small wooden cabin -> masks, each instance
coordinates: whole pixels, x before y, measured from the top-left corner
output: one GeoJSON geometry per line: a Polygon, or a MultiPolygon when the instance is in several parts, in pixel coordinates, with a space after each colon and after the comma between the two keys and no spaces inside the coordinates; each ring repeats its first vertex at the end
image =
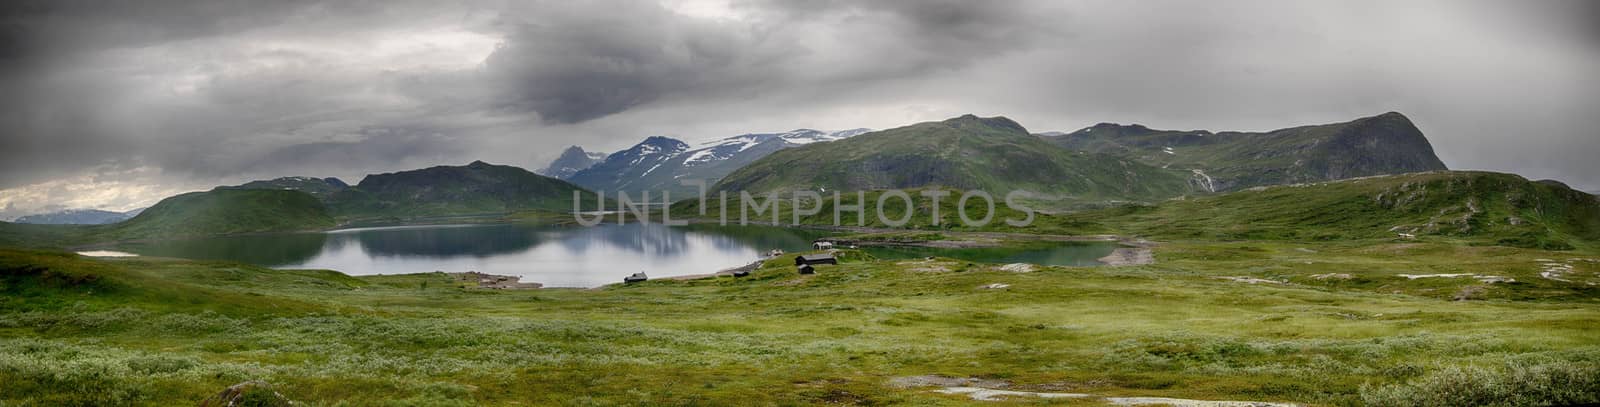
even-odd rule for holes
{"type": "Polygon", "coordinates": [[[802,264],[797,267],[798,273],[804,275],[811,274],[815,274],[815,269],[812,265],[808,264],[802,264]]]}
{"type": "Polygon", "coordinates": [[[644,272],[638,272],[624,278],[624,283],[633,283],[646,281],[648,278],[644,272]]]}
{"type": "Polygon", "coordinates": [[[813,250],[828,250],[834,248],[834,243],[829,241],[817,241],[813,243],[813,250]]]}
{"type": "Polygon", "coordinates": [[[822,254],[814,254],[795,256],[795,263],[797,266],[804,265],[827,264],[838,264],[837,259],[831,254],[824,253],[822,254]]]}

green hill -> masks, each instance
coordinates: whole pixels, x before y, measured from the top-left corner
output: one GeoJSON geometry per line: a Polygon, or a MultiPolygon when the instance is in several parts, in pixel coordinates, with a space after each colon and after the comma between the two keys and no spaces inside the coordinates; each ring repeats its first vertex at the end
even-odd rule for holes
{"type": "Polygon", "coordinates": [[[1489,244],[1552,249],[1566,249],[1600,243],[1600,198],[1562,186],[1530,181],[1516,175],[1484,172],[1430,172],[1354,179],[1322,183],[1264,187],[1209,197],[1170,201],[1154,206],[1134,206],[1066,215],[1061,218],[1071,224],[1101,224],[1105,230],[1169,238],[1333,240],[1359,238],[1399,238],[1402,232],[1423,239],[1435,237],[1462,238],[1489,244]]]}
{"type": "Polygon", "coordinates": [[[1150,165],[1193,172],[1196,186],[1216,191],[1237,190],[1254,186],[1323,181],[1368,176],[1442,170],[1447,168],[1436,156],[1426,137],[1403,114],[1391,112],[1343,123],[1288,128],[1263,133],[1153,130],[1141,125],[1123,125],[1103,123],[1068,134],[1041,136],[1047,141],[1070,150],[1118,155],[1150,165]]]}
{"type": "Polygon", "coordinates": [[[585,191],[572,183],[538,175],[518,167],[491,164],[476,161],[466,166],[440,166],[401,172],[369,175],[356,185],[329,195],[328,204],[341,220],[396,219],[454,216],[502,214],[528,210],[570,211],[573,191],[585,191]]]}
{"type": "Polygon", "coordinates": [[[1189,193],[1185,173],[1159,169],[1134,161],[1108,155],[1068,151],[1029,134],[1022,126],[1004,117],[981,118],[968,115],[939,122],[930,122],[860,135],[847,139],[780,150],[733,172],[715,185],[711,190],[760,192],[802,189],[848,191],[927,187],[945,187],[963,190],[982,189],[998,197],[1019,189],[1080,201],[1153,200],[1189,193]]]}
{"type": "Polygon", "coordinates": [[[297,177],[284,177],[268,180],[258,180],[235,186],[218,187],[222,189],[259,189],[282,190],[294,190],[305,192],[321,199],[325,198],[339,191],[346,189],[350,186],[336,177],[322,178],[295,176],[297,177]]]}
{"type": "Polygon", "coordinates": [[[112,240],[185,237],[249,233],[316,230],[334,226],[334,222],[323,204],[314,197],[304,192],[288,190],[250,190],[216,189],[211,191],[182,194],[164,199],[130,220],[96,230],[96,234],[112,240]]]}

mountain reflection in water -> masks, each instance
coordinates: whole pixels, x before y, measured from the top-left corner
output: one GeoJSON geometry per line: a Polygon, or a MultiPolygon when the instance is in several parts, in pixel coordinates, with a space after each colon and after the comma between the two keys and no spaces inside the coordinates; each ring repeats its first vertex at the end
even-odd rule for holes
{"type": "MultiPolygon", "coordinates": [[[[676,228],[658,224],[605,225],[594,227],[560,227],[502,224],[486,225],[417,226],[353,229],[328,232],[240,236],[127,244],[117,249],[142,255],[233,261],[290,269],[329,269],[355,275],[477,271],[490,274],[522,276],[524,282],[538,282],[550,287],[590,287],[619,282],[623,277],[642,270],[653,278],[707,273],[751,263],[768,250],[781,249],[791,252],[809,250],[813,240],[829,235],[822,231],[773,227],[694,225],[676,228]]],[[[942,256],[985,262],[1024,262],[1065,265],[1093,265],[1113,247],[1106,244],[1065,244],[1044,248],[1017,249],[995,248],[968,249],[874,248],[866,251],[882,258],[942,256]]]]}

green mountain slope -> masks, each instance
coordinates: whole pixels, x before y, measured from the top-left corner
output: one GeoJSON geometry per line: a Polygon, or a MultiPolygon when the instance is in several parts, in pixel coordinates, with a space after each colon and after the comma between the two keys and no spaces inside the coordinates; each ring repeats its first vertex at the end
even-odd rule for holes
{"type": "Polygon", "coordinates": [[[1022,126],[1004,117],[982,118],[966,116],[859,135],[847,139],[780,150],[733,172],[716,184],[711,190],[760,192],[802,189],[851,191],[939,186],[967,190],[980,189],[1000,197],[1013,190],[1021,189],[1081,201],[1108,200],[1148,200],[1176,196],[1189,191],[1183,173],[1159,169],[1133,161],[1107,155],[1068,151],[1054,146],[1028,133],[1022,126]]]}
{"type": "Polygon", "coordinates": [[[268,180],[258,180],[235,186],[218,187],[224,189],[257,189],[280,190],[294,190],[305,192],[321,199],[326,198],[334,193],[345,189],[350,186],[338,178],[331,177],[327,178],[303,177],[298,176],[294,177],[284,177],[268,180]]]}
{"type": "Polygon", "coordinates": [[[334,221],[322,203],[307,193],[289,190],[250,190],[216,189],[211,191],[182,194],[164,199],[130,220],[95,230],[95,234],[112,240],[186,237],[229,234],[312,230],[334,227],[334,221]]]}
{"type": "Polygon", "coordinates": [[[1423,239],[1433,237],[1461,238],[1499,245],[1560,249],[1600,244],[1600,198],[1562,186],[1529,181],[1517,175],[1481,172],[1434,172],[1363,178],[1323,183],[1265,187],[1201,198],[1169,201],[1155,206],[1128,207],[1064,215],[1069,224],[1103,224],[1103,230],[1171,238],[1270,239],[1329,240],[1360,238],[1401,238],[1402,232],[1423,239]]]}
{"type": "Polygon", "coordinates": [[[1193,182],[1199,187],[1217,191],[1237,190],[1254,186],[1323,181],[1366,176],[1444,170],[1445,166],[1436,156],[1426,137],[1403,114],[1392,112],[1343,123],[1288,128],[1262,133],[1153,130],[1140,125],[1123,125],[1104,123],[1063,135],[1041,136],[1052,143],[1072,150],[1115,154],[1155,166],[1194,172],[1193,182]]]}
{"type": "Polygon", "coordinates": [[[529,210],[547,210],[568,211],[572,206],[573,191],[583,191],[580,187],[564,181],[538,175],[518,167],[491,164],[477,161],[465,166],[441,166],[401,172],[369,175],[356,185],[328,196],[328,202],[334,213],[342,220],[354,220],[378,218],[406,218],[498,214],[529,210]]]}

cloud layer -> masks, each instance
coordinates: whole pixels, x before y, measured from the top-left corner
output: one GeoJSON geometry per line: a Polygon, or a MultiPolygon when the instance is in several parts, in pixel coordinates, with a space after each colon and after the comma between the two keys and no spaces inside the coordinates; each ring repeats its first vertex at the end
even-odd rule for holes
{"type": "Polygon", "coordinates": [[[201,1],[88,2],[23,0],[0,7],[0,205],[19,213],[60,205],[116,208],[144,205],[172,191],[286,175],[340,176],[354,183],[362,174],[481,160],[535,167],[573,143],[594,150],[620,149],[648,135],[670,135],[694,141],[745,133],[800,128],[885,128],[968,113],[1010,116],[1035,131],[1070,130],[1103,121],[1136,122],[1159,128],[1262,130],[1401,110],[1420,125],[1450,167],[1512,172],[1600,190],[1600,115],[1600,23],[1600,7],[1581,1],[1296,2],[1056,1],[724,1],[720,0],[467,2],[201,1]],[[120,174],[117,183],[89,189],[67,187],[107,172],[120,174]]]}

